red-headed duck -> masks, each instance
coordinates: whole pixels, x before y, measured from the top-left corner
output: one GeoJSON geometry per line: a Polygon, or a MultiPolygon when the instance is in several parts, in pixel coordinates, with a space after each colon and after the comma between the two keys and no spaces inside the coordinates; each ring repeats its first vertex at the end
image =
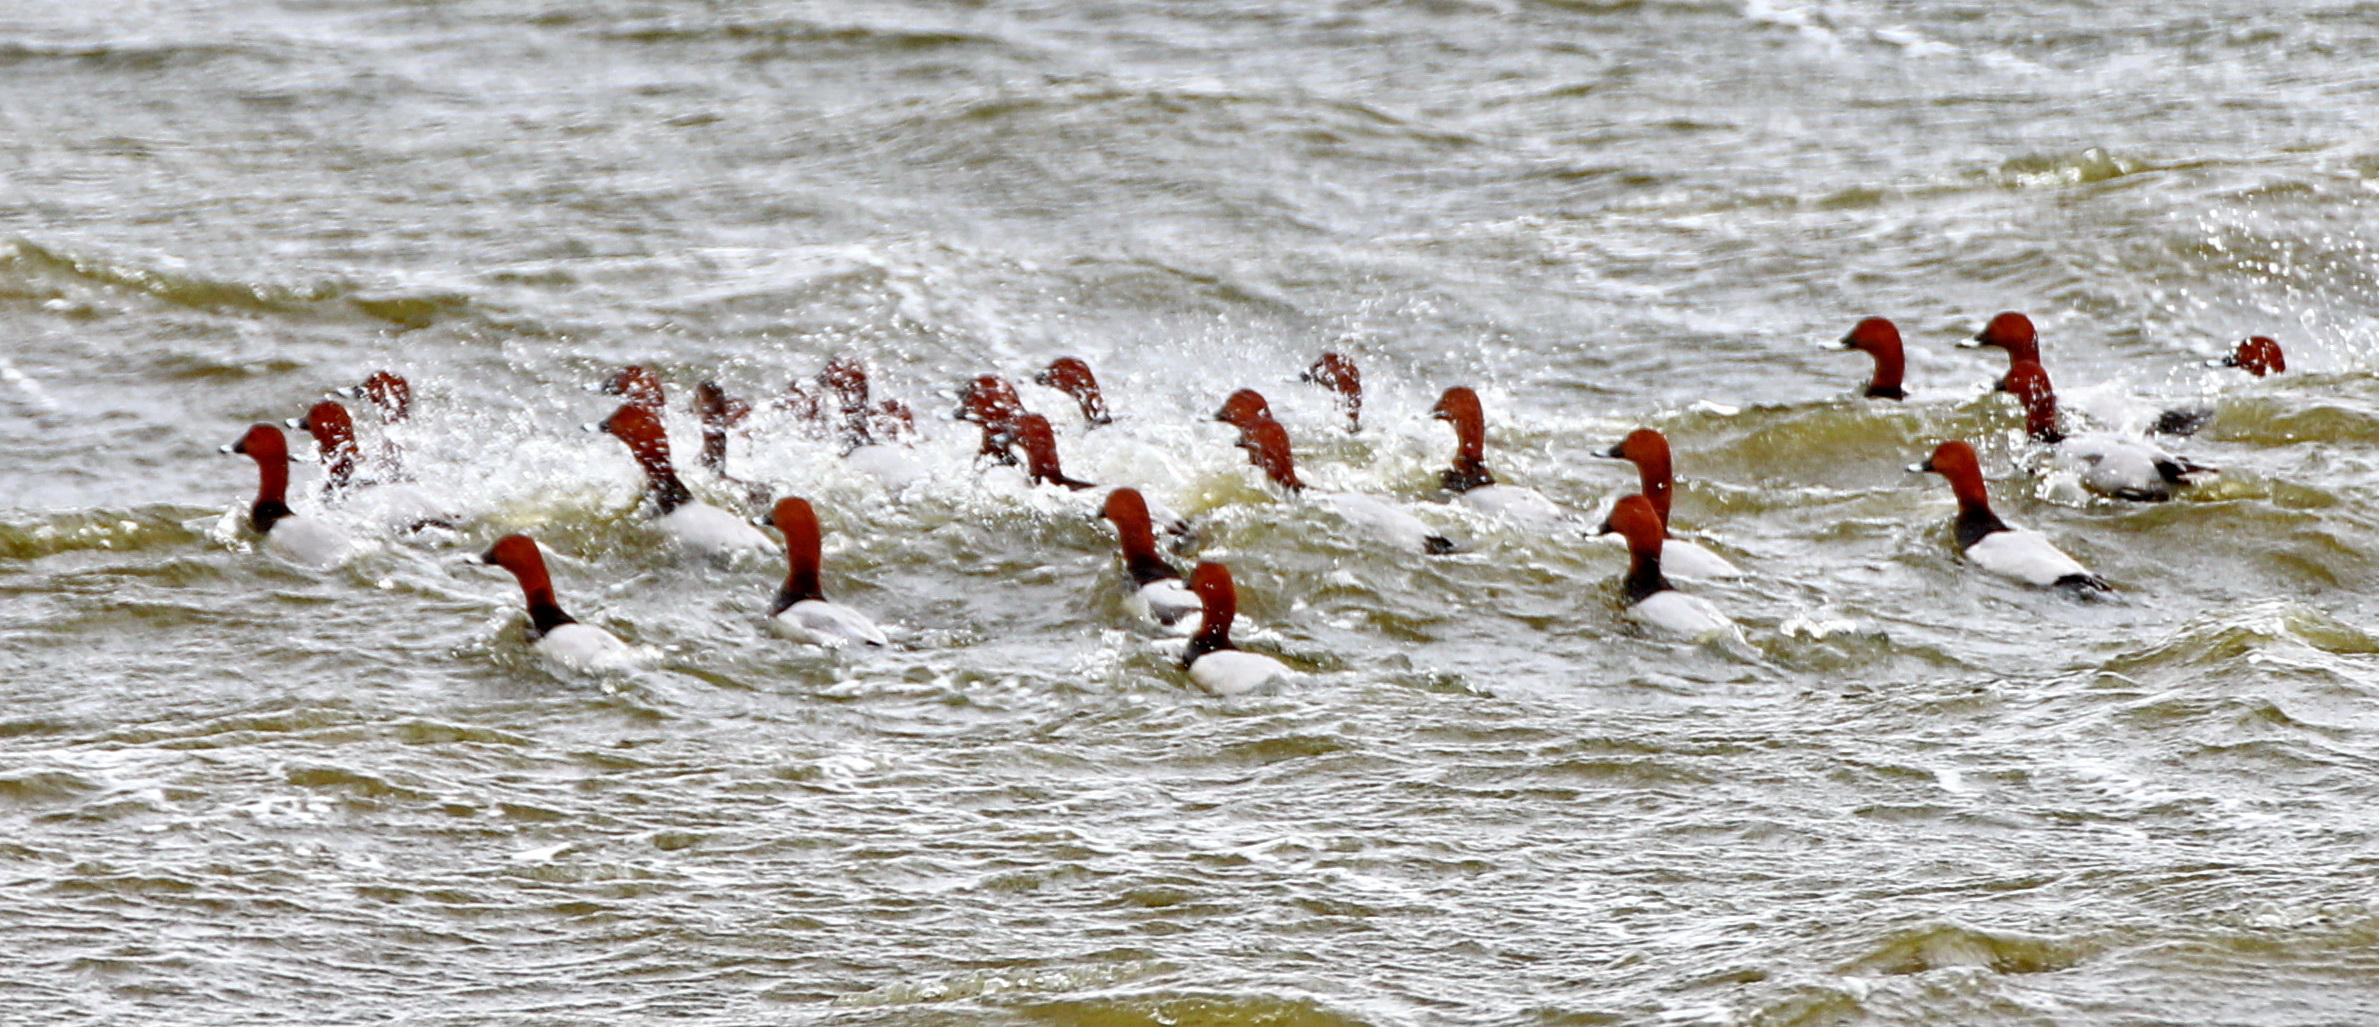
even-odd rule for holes
{"type": "Polygon", "coordinates": [[[853,644],[888,646],[888,638],[867,616],[849,607],[825,599],[819,577],[822,549],[819,526],[812,506],[805,498],[780,498],[772,512],[772,521],[785,538],[790,571],[776,596],[771,611],[771,626],[781,634],[802,642],[832,648],[853,644]]]}
{"type": "Polygon", "coordinates": [[[631,365],[621,369],[608,379],[592,388],[602,394],[621,396],[624,402],[644,408],[657,415],[665,408],[665,394],[662,382],[652,371],[642,365],[631,365]]]}
{"type": "Polygon", "coordinates": [[[777,408],[788,413],[796,425],[809,434],[823,434],[826,428],[826,406],[821,394],[823,390],[807,379],[796,378],[789,382],[785,392],[774,404],[777,408]]]}
{"type": "Polygon", "coordinates": [[[1131,578],[1138,612],[1158,625],[1184,631],[1194,628],[1201,602],[1186,586],[1182,578],[1157,552],[1150,508],[1139,490],[1120,486],[1107,493],[1101,515],[1115,526],[1126,572],[1131,578]]]}
{"type": "Polygon", "coordinates": [[[1841,339],[1835,348],[1862,351],[1872,356],[1874,367],[1873,375],[1863,395],[1870,398],[1904,400],[1906,396],[1902,382],[1904,371],[1904,356],[1901,336],[1893,321],[1879,317],[1870,317],[1860,321],[1841,339]]]}
{"type": "Polygon", "coordinates": [[[1459,495],[1463,502],[1479,512],[1530,525],[1546,526],[1562,518],[1561,508],[1535,490],[1498,483],[1483,461],[1485,424],[1482,404],[1473,389],[1457,385],[1446,390],[1432,409],[1431,418],[1450,422],[1456,434],[1457,446],[1451,468],[1441,473],[1441,486],[1459,495]]]}
{"type": "Polygon", "coordinates": [[[1360,371],[1352,358],[1338,352],[1324,352],[1300,375],[1300,380],[1322,385],[1333,393],[1333,401],[1347,420],[1346,428],[1350,432],[1359,432],[1363,397],[1360,371]]]}
{"type": "Polygon", "coordinates": [[[559,607],[538,543],[526,535],[514,534],[499,539],[479,558],[479,562],[504,568],[515,576],[524,594],[530,619],[528,634],[533,650],[551,662],[569,670],[585,673],[617,668],[632,659],[635,651],[625,642],[604,629],[579,622],[559,607]]]}
{"type": "Polygon", "coordinates": [[[314,440],[325,470],[324,499],[361,515],[391,531],[410,532],[430,526],[454,528],[455,513],[417,489],[386,478],[357,476],[361,458],[350,413],[339,402],[327,400],[315,404],[303,417],[287,420],[287,426],[306,431],[314,440]]]}
{"type": "Polygon", "coordinates": [[[1619,534],[1626,540],[1632,562],[1622,585],[1629,618],[1670,635],[1694,641],[1705,641],[1736,632],[1734,623],[1706,600],[1675,590],[1661,571],[1666,531],[1651,501],[1642,495],[1630,495],[1619,499],[1600,529],[1600,534],[1619,534]]]}
{"type": "Polygon", "coordinates": [[[952,417],[978,425],[982,432],[982,440],[976,455],[978,460],[990,460],[1002,465],[1014,465],[1017,461],[1011,450],[1015,420],[1026,412],[1013,386],[1002,376],[987,373],[971,380],[959,390],[959,408],[952,417]]]}
{"type": "Polygon", "coordinates": [[[1454,543],[1431,530],[1423,521],[1384,501],[1361,493],[1307,493],[1305,484],[1298,478],[1285,429],[1269,417],[1251,416],[1239,421],[1240,438],[1236,445],[1248,451],[1251,464],[1262,470],[1272,482],[1293,495],[1304,495],[1336,511],[1339,516],[1374,539],[1405,550],[1435,555],[1456,552],[1454,543]]]}
{"type": "MultiPolygon", "coordinates": [[[[1025,463],[1029,480],[1033,484],[1055,484],[1077,492],[1094,492],[1103,497],[1114,489],[1071,477],[1064,472],[1060,460],[1054,431],[1044,416],[1036,413],[1025,413],[1016,417],[1011,424],[1013,445],[1025,451],[1025,463]]],[[[1180,535],[1189,532],[1189,525],[1181,515],[1153,499],[1145,499],[1146,506],[1155,523],[1163,526],[1169,534],[1180,535]]]]}
{"type": "Polygon", "coordinates": [[[2012,366],[2004,381],[2006,390],[2025,408],[2027,437],[2046,447],[2053,467],[2072,471],[2086,490],[2113,498],[2146,502],[2160,502],[2172,499],[2178,489],[2199,483],[2199,479],[2216,473],[2214,469],[2187,461],[2143,440],[2109,432],[2090,432],[2068,435],[2061,429],[2057,396],[2048,374],[2037,362],[2020,361],[2012,366]]]}
{"type": "MultiPolygon", "coordinates": [[[[1637,466],[1641,491],[1665,526],[1668,522],[1674,481],[1670,448],[1663,433],[1648,428],[1635,430],[1601,455],[1626,460],[1637,466]]],[[[1705,579],[1738,577],[1744,572],[1720,555],[1695,543],[1670,534],[1664,547],[1665,569],[1683,577],[1705,579]]]]}
{"type": "Polygon", "coordinates": [[[602,423],[586,427],[615,436],[625,444],[647,476],[648,494],[659,510],[658,523],[685,547],[708,554],[724,555],[742,551],[766,552],[775,548],[768,538],[746,521],[720,508],[696,501],[674,471],[664,430],[654,412],[636,403],[625,403],[602,423]]]}
{"type": "Polygon", "coordinates": [[[750,414],[752,408],[748,402],[729,396],[715,381],[706,380],[698,384],[692,406],[702,426],[703,447],[700,457],[700,464],[723,479],[729,479],[726,468],[729,432],[750,414]]]}
{"type": "Polygon", "coordinates": [[[412,395],[408,380],[392,372],[383,370],[374,372],[358,385],[337,390],[337,395],[342,398],[368,400],[378,410],[383,421],[389,423],[401,422],[409,417],[412,395]]]}
{"type": "Polygon", "coordinates": [[[1078,358],[1068,356],[1056,359],[1046,368],[1036,373],[1033,380],[1038,384],[1058,389],[1066,393],[1075,400],[1087,425],[1092,428],[1112,424],[1112,418],[1108,412],[1098,383],[1087,363],[1078,358]]]}
{"type": "Polygon", "coordinates": [[[898,492],[930,476],[927,468],[907,448],[892,444],[902,435],[913,433],[913,416],[906,406],[893,399],[878,404],[872,400],[868,372],[858,360],[848,357],[837,357],[829,361],[817,379],[832,395],[841,420],[837,427],[846,462],[874,478],[888,490],[898,492]]]}
{"type": "Polygon", "coordinates": [[[1184,661],[1191,680],[1214,695],[1237,695],[1257,689],[1290,673],[1286,666],[1272,657],[1240,650],[1230,641],[1229,630],[1236,616],[1237,597],[1230,573],[1223,564],[1202,561],[1193,568],[1188,587],[1201,601],[1200,626],[1187,648],[1184,661]]]}
{"type": "Polygon", "coordinates": [[[2079,591],[2109,591],[2111,586],[2037,532],[2008,525],[1992,512],[1976,453],[1968,443],[1954,440],[1940,443],[1929,458],[1910,471],[1938,473],[1949,481],[1960,508],[1953,528],[1958,548],[1969,561],[1990,572],[2030,585],[2042,587],[2064,586],[2079,591]]]}
{"type": "Polygon", "coordinates": [[[2240,368],[2259,378],[2286,371],[2285,356],[2280,346],[2272,337],[2256,336],[2238,342],[2232,354],[2206,362],[2211,366],[2240,368]]]}
{"type": "Polygon", "coordinates": [[[720,481],[741,491],[748,500],[756,504],[767,504],[769,490],[764,486],[729,475],[726,467],[730,431],[750,415],[752,408],[748,402],[728,395],[715,381],[705,380],[697,385],[692,407],[700,422],[703,442],[700,458],[701,465],[720,481]]]}
{"type": "Polygon", "coordinates": [[[326,569],[353,557],[358,547],[345,531],[318,517],[298,515],[287,505],[287,489],[291,459],[283,429],[269,423],[253,424],[239,440],[221,448],[221,452],[245,454],[254,460],[259,470],[259,487],[247,524],[265,537],[266,549],[284,560],[314,569],[326,569]]]}
{"type": "Polygon", "coordinates": [[[2026,361],[2041,363],[2037,334],[2033,324],[2025,314],[2009,311],[1995,315],[1974,337],[1957,343],[1960,348],[1998,347],[2007,354],[2011,366],[2026,361]]]}
{"type": "Polygon", "coordinates": [[[381,478],[401,481],[407,477],[403,465],[403,450],[389,429],[409,420],[412,398],[409,382],[402,376],[385,370],[374,372],[358,385],[335,390],[330,399],[361,399],[370,402],[379,413],[383,428],[379,440],[381,478]]]}

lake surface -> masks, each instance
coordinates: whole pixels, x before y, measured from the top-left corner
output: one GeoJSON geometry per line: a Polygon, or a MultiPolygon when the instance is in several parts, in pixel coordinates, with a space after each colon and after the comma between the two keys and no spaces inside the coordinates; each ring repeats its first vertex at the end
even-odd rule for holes
{"type": "Polygon", "coordinates": [[[2363,1024],[2379,1020],[2379,601],[2379,229],[2379,11],[2366,3],[1817,2],[887,3],[662,0],[94,4],[17,0],[0,13],[0,619],[0,1004],[11,1023],[1324,1025],[2363,1024]],[[1288,686],[1228,700],[1202,694],[1124,611],[1110,534],[1081,499],[980,475],[945,392],[981,372],[1015,378],[1071,353],[1100,374],[1118,423],[1087,434],[1058,393],[1026,385],[1081,478],[1137,484],[1200,522],[1198,555],[1231,565],[1259,648],[1302,672],[1288,686]],[[586,387],[631,362],[662,374],[684,464],[691,464],[690,388],[708,378],[764,407],[732,444],[735,473],[814,500],[826,523],[826,587],[894,632],[892,651],[826,655],[761,626],[782,568],[677,555],[638,510],[640,477],[586,387]],[[397,436],[420,483],[468,509],[460,530],[386,541],[329,574],[278,564],[240,527],[256,468],[216,448],[385,367],[412,378],[419,406],[397,436]],[[2027,473],[1999,352],[1953,347],[2002,309],[2029,312],[2068,400],[2214,411],[2180,451],[2225,473],[2175,503],[2118,504],[2027,473]],[[1622,549],[1586,536],[1634,474],[1597,454],[1639,425],[1668,433],[1682,474],[1675,520],[1752,573],[1692,587],[1744,625],[1739,647],[1648,638],[1621,617],[1622,549]],[[1988,580],[1955,556],[1948,488],[1905,468],[1948,437],[1974,441],[2003,515],[2044,531],[2119,587],[2100,602],[1988,580]],[[917,408],[928,481],[894,496],[768,406],[840,354],[917,408]],[[1212,411],[1236,387],[1265,390],[1316,486],[1385,495],[1466,544],[1448,558],[1385,551],[1260,481],[1212,411]],[[593,679],[553,672],[524,649],[516,586],[466,559],[509,530],[544,541],[565,607],[645,648],[642,669],[593,679]],[[1485,397],[1492,468],[1575,511],[1577,529],[1519,531],[1450,506],[1435,485],[1453,439],[1426,411],[1454,383],[1485,397]],[[1894,317],[1908,339],[1910,402],[1860,400],[1866,358],[1825,348],[1865,315],[1894,317]],[[1370,391],[1357,435],[1297,372],[1326,348],[1356,356],[1370,391]],[[2289,373],[2264,380],[2200,365],[2253,333],[2288,347],[2289,373]]]}

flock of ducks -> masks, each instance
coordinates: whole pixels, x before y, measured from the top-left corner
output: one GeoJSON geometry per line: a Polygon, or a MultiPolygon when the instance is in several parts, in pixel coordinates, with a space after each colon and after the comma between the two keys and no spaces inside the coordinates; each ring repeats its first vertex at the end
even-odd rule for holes
{"type": "MultiPolygon", "coordinates": [[[[792,640],[825,647],[890,645],[887,636],[863,613],[828,599],[821,585],[821,535],[816,511],[804,497],[769,498],[769,489],[727,473],[728,438],[753,410],[708,381],[695,388],[692,408],[702,427],[701,465],[729,492],[767,514],[755,519],[698,500],[678,477],[661,419],[666,393],[661,380],[644,367],[629,367],[591,388],[620,398],[621,406],[589,429],[616,437],[642,470],[655,522],[684,548],[701,554],[783,553],[789,570],[769,609],[768,624],[792,640]]],[[[955,417],[981,428],[977,464],[1016,467],[1029,483],[1097,495],[1101,517],[1114,527],[1135,614],[1163,632],[1188,636],[1182,663],[1194,684],[1221,695],[1261,688],[1290,672],[1279,660],[1232,644],[1238,596],[1228,567],[1201,560],[1184,576],[1162,554],[1159,531],[1179,543],[1195,537],[1188,521],[1134,487],[1096,485],[1065,474],[1048,417],[1028,410],[1007,378],[986,373],[963,384],[955,417]]],[[[2070,469],[2091,492],[2130,501],[2163,501],[2215,472],[2161,449],[2149,436],[2184,436],[2206,422],[2208,411],[2167,411],[2136,431],[2117,426],[2068,433],[2029,318],[2001,313],[1964,345],[2004,349],[2010,366],[1998,386],[2023,406],[2026,433],[2046,465],[2070,469]]],[[[1744,572],[1721,555],[1670,532],[1673,461],[1662,433],[1638,428],[1603,454],[1635,465],[1641,490],[1614,503],[1597,533],[1624,538],[1631,559],[1622,587],[1628,615],[1657,633],[1700,642],[1737,634],[1734,623],[1708,600],[1680,591],[1669,579],[1733,578],[1744,572]]],[[[381,371],[284,423],[311,436],[323,467],[323,503],[391,534],[458,525],[456,514],[406,482],[402,450],[386,437],[367,457],[343,399],[368,401],[387,427],[411,416],[411,387],[402,377],[381,371]]],[[[908,450],[917,422],[907,404],[872,398],[864,367],[838,357],[811,380],[796,380],[779,403],[792,421],[892,490],[930,474],[908,450]]],[[[1984,570],[2033,586],[2102,593],[2112,586],[2038,533],[2009,525],[1993,513],[1975,449],[1950,439],[1910,470],[1943,475],[1959,504],[1953,535],[1964,558],[1984,570]]],[[[1458,546],[1394,503],[1362,492],[1312,492],[1298,476],[1288,433],[1259,392],[1243,388],[1226,397],[1213,419],[1234,426],[1250,462],[1276,488],[1327,507],[1371,541],[1418,554],[1454,553],[1458,546]]],[[[316,570],[338,566],[359,551],[355,537],[332,520],[296,513],[287,502],[292,455],[281,425],[257,423],[225,450],[255,459],[259,488],[246,522],[279,558],[316,570]]],[[[525,534],[501,537],[476,559],[511,572],[526,597],[529,641],[540,654],[572,672],[602,671],[632,661],[633,649],[607,630],[575,620],[558,604],[540,546],[525,534]]],[[[1564,508],[1532,489],[1499,481],[1486,465],[1484,409],[1472,388],[1445,389],[1430,415],[1451,425],[1457,442],[1442,489],[1482,514],[1533,530],[1550,530],[1568,520],[1564,508]]],[[[1869,318],[1856,324],[1838,345],[1871,354],[1875,369],[1865,397],[1904,400],[1902,337],[1889,319],[1869,318]]],[[[1071,397],[1089,430],[1113,422],[1095,376],[1084,361],[1065,356],[1032,378],[1071,397]]],[[[1342,353],[1324,353],[1302,377],[1330,391],[1347,431],[1361,430],[1363,389],[1357,364],[1342,353]]],[[[2259,335],[2209,364],[2237,367],[2259,377],[2286,369],[2278,343],[2259,335]]]]}

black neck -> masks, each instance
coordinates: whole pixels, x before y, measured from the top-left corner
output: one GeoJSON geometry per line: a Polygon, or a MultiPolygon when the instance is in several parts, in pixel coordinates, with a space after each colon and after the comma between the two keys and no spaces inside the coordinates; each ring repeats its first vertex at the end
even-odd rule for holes
{"type": "Polygon", "coordinates": [[[294,514],[281,500],[265,500],[255,503],[251,513],[251,524],[258,533],[268,533],[277,521],[294,514]]]}
{"type": "Polygon", "coordinates": [[[816,573],[805,575],[796,575],[789,579],[776,595],[770,614],[774,616],[780,614],[798,602],[824,599],[816,573]]]}
{"type": "Polygon", "coordinates": [[[541,637],[562,625],[576,623],[575,619],[562,610],[558,605],[550,600],[543,599],[529,603],[529,612],[534,637],[541,637]]]}
{"type": "Polygon", "coordinates": [[[1955,536],[1961,549],[1972,546],[1991,533],[2008,530],[2008,526],[1987,507],[1968,507],[1962,508],[1955,524],[1955,536]]]}
{"type": "Polygon", "coordinates": [[[1441,484],[1446,490],[1459,493],[1495,484],[1495,479],[1482,462],[1458,460],[1452,468],[1441,473],[1441,484]]]}
{"type": "Polygon", "coordinates": [[[692,501],[693,496],[672,471],[662,471],[649,476],[649,492],[661,513],[665,515],[692,501]]]}
{"type": "Polygon", "coordinates": [[[1178,580],[1181,576],[1154,553],[1126,556],[1127,572],[1131,575],[1136,585],[1143,586],[1162,580],[1178,580]]]}
{"type": "Polygon", "coordinates": [[[1212,652],[1237,649],[1225,634],[1201,631],[1197,636],[1193,637],[1185,651],[1184,665],[1191,663],[1200,657],[1212,652]]]}
{"type": "Polygon", "coordinates": [[[1636,603],[1658,592],[1673,588],[1663,575],[1657,555],[1637,554],[1631,560],[1631,566],[1623,585],[1624,595],[1629,603],[1636,603]]]}

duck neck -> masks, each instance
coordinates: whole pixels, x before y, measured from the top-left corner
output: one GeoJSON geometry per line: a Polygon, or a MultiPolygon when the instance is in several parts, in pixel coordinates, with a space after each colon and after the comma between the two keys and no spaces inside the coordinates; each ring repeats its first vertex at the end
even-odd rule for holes
{"type": "Polygon", "coordinates": [[[1146,520],[1134,520],[1127,523],[1118,522],[1119,542],[1127,571],[1132,577],[1136,585],[1144,586],[1156,581],[1180,578],[1178,574],[1159,555],[1155,544],[1152,527],[1146,520]]]}
{"type": "Polygon", "coordinates": [[[1092,483],[1071,478],[1064,473],[1052,442],[1045,445],[1038,444],[1027,447],[1029,477],[1035,484],[1050,483],[1077,490],[1092,487],[1092,483]]]}
{"type": "Polygon", "coordinates": [[[771,615],[779,614],[796,603],[809,600],[824,600],[820,579],[820,566],[822,558],[822,545],[815,523],[794,524],[787,533],[786,546],[790,568],[788,576],[777,594],[771,615]]]}
{"type": "Polygon", "coordinates": [[[1079,386],[1070,390],[1077,402],[1083,416],[1088,423],[1095,427],[1112,423],[1112,419],[1105,407],[1102,394],[1094,387],[1079,386]]]}
{"type": "Polygon", "coordinates": [[[1236,616],[1236,596],[1212,592],[1201,594],[1202,621],[1199,630],[1191,640],[1185,654],[1185,662],[1192,661],[1207,653],[1236,648],[1229,638],[1229,629],[1236,616]]]}
{"type": "Polygon", "coordinates": [[[1902,353],[1894,351],[1880,351],[1872,354],[1875,364],[1874,374],[1865,392],[1866,397],[1904,400],[1906,396],[1903,386],[1904,360],[1902,353]]]}
{"type": "Polygon", "coordinates": [[[529,566],[514,566],[514,571],[524,594],[534,637],[541,637],[559,626],[576,622],[557,603],[552,585],[540,559],[529,566]]]}
{"type": "Polygon", "coordinates": [[[1956,538],[1961,548],[1971,546],[1987,535],[1995,532],[2007,530],[2007,526],[1990,508],[1986,491],[1981,480],[1953,480],[1953,491],[1959,504],[1960,510],[1955,525],[1956,538]]]}
{"type": "Polygon", "coordinates": [[[1624,595],[1629,603],[1636,603],[1658,592],[1672,589],[1661,570],[1658,544],[1650,547],[1632,546],[1630,568],[1623,584],[1624,595]]]}
{"type": "Polygon", "coordinates": [[[289,475],[287,456],[276,457],[260,457],[256,460],[259,470],[259,488],[251,510],[250,524],[260,533],[269,532],[276,521],[293,514],[285,502],[289,475]]]}
{"type": "Polygon", "coordinates": [[[1452,469],[1444,474],[1442,479],[1447,489],[1459,493],[1494,483],[1494,478],[1487,470],[1483,459],[1484,441],[1484,425],[1476,417],[1457,414],[1451,419],[1457,436],[1457,450],[1452,462],[1452,469]]]}
{"type": "Polygon", "coordinates": [[[575,619],[562,610],[556,601],[549,585],[527,593],[527,604],[533,631],[540,638],[562,625],[576,623],[575,619]]]}
{"type": "Polygon", "coordinates": [[[666,442],[658,439],[633,439],[628,443],[638,463],[648,477],[648,491],[663,514],[667,514],[692,501],[692,495],[675,473],[666,442]]]}
{"type": "MultiPolygon", "coordinates": [[[[1648,460],[1639,464],[1640,491],[1647,499],[1665,527],[1669,519],[1672,499],[1673,477],[1666,460],[1648,460]]],[[[1657,554],[1655,554],[1655,566],[1657,566],[1657,554]]]]}
{"type": "Polygon", "coordinates": [[[723,428],[706,428],[702,432],[703,443],[700,455],[701,464],[714,474],[723,477],[727,477],[726,464],[728,444],[728,432],[723,428]]]}
{"type": "Polygon", "coordinates": [[[1474,456],[1457,455],[1451,468],[1441,473],[1441,484],[1446,490],[1460,493],[1495,484],[1496,480],[1480,459],[1474,456]]]}

